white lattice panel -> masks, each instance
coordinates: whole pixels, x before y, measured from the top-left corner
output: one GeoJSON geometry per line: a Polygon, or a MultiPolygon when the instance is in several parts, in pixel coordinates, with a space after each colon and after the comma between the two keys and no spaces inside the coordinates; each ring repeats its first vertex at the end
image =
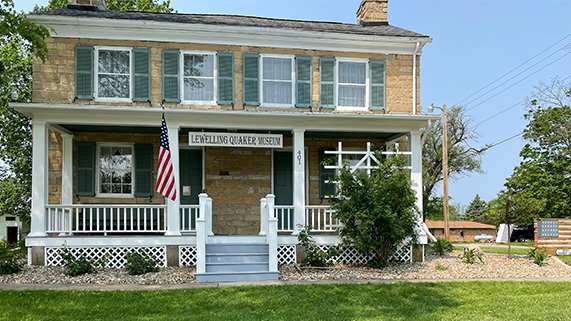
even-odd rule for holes
{"type": "Polygon", "coordinates": [[[393,256],[391,256],[390,261],[393,262],[412,262],[412,246],[408,245],[405,245],[398,248],[393,256]]]}
{"type": "Polygon", "coordinates": [[[296,263],[296,246],[294,245],[290,245],[288,246],[278,246],[278,264],[291,264],[296,263]]]}
{"type": "Polygon", "coordinates": [[[192,246],[179,246],[179,266],[192,266],[196,265],[197,259],[197,251],[196,247],[192,246]]]}
{"type": "MultiPolygon", "coordinates": [[[[160,268],[166,266],[166,247],[66,247],[76,258],[83,256],[89,260],[98,260],[103,257],[106,257],[106,262],[105,267],[110,268],[123,268],[126,263],[125,253],[135,252],[148,255],[158,260],[160,268]]],[[[64,264],[60,254],[64,248],[62,247],[46,247],[45,251],[46,263],[47,266],[63,266],[64,264]]]]}
{"type": "MultiPolygon", "coordinates": [[[[368,262],[370,257],[366,255],[359,253],[355,247],[351,246],[343,246],[341,254],[333,259],[335,261],[338,263],[351,265],[356,264],[364,264],[368,262]]],[[[398,248],[395,254],[390,259],[391,262],[412,262],[412,246],[403,246],[398,248]]],[[[317,245],[323,251],[327,251],[330,245],[317,245]]]]}

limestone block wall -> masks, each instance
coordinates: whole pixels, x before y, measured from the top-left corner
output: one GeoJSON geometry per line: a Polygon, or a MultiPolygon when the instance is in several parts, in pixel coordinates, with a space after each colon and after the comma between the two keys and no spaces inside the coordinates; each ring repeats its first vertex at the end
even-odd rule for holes
{"type": "MultiPolygon", "coordinates": [[[[34,80],[34,88],[32,102],[37,103],[68,104],[115,105],[149,107],[149,102],[120,103],[98,102],[91,100],[74,100],[75,94],[75,46],[79,45],[88,46],[115,46],[151,49],[151,106],[159,106],[162,101],[162,49],[172,49],[198,51],[230,52],[234,53],[234,105],[219,105],[211,106],[183,105],[175,103],[168,103],[164,105],[169,108],[189,108],[265,110],[277,110],[273,108],[255,106],[244,106],[242,96],[242,54],[248,53],[300,55],[312,57],[313,77],[312,108],[277,108],[281,112],[298,112],[302,111],[323,112],[336,112],[330,109],[319,110],[319,57],[335,57],[386,60],[386,111],[371,111],[367,113],[412,114],[413,84],[413,55],[369,53],[359,53],[276,48],[245,46],[217,45],[193,43],[172,43],[162,42],[95,39],[63,38],[58,37],[45,40],[51,55],[44,64],[40,59],[35,58],[33,66],[34,80]]],[[[420,111],[420,61],[417,57],[417,112],[420,111]]]]}
{"type": "Polygon", "coordinates": [[[60,134],[50,129],[48,132],[48,198],[48,204],[61,204],[62,172],[62,168],[63,164],[62,160],[63,144],[63,139],[60,134]]]}

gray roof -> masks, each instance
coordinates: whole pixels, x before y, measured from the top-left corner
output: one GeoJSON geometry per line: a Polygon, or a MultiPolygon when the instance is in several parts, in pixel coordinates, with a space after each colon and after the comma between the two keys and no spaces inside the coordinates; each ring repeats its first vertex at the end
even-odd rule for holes
{"type": "Polygon", "coordinates": [[[390,25],[363,26],[356,24],[351,24],[335,22],[307,21],[269,18],[248,16],[207,14],[154,13],[152,12],[118,11],[105,10],[103,11],[95,11],[77,10],[65,8],[36,13],[40,15],[77,17],[129,20],[143,20],[163,22],[194,24],[217,25],[262,27],[295,30],[335,33],[367,35],[401,37],[428,37],[428,36],[390,25]]]}

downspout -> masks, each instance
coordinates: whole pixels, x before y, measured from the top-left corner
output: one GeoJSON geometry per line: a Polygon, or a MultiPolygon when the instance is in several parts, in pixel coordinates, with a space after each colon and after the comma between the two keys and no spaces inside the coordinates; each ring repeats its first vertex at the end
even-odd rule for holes
{"type": "Polygon", "coordinates": [[[417,54],[420,47],[420,42],[417,41],[416,44],[413,54],[413,99],[412,106],[413,104],[412,113],[414,115],[416,115],[416,111],[417,93],[417,54]]]}

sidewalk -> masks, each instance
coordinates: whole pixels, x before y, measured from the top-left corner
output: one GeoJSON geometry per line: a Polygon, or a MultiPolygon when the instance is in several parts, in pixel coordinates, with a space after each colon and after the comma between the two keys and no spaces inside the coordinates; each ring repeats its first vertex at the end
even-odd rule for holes
{"type": "Polygon", "coordinates": [[[399,282],[425,283],[456,282],[478,282],[497,281],[506,282],[513,281],[518,282],[522,281],[537,282],[571,282],[571,277],[563,278],[511,278],[461,279],[402,279],[384,280],[378,279],[356,280],[305,280],[283,281],[232,282],[210,283],[191,283],[185,284],[155,285],[126,284],[116,285],[82,284],[0,284],[0,290],[14,290],[18,291],[29,290],[54,290],[59,291],[63,290],[84,291],[152,291],[165,290],[194,289],[218,287],[255,286],[284,285],[300,285],[323,284],[359,284],[376,283],[391,284],[399,282]]]}

